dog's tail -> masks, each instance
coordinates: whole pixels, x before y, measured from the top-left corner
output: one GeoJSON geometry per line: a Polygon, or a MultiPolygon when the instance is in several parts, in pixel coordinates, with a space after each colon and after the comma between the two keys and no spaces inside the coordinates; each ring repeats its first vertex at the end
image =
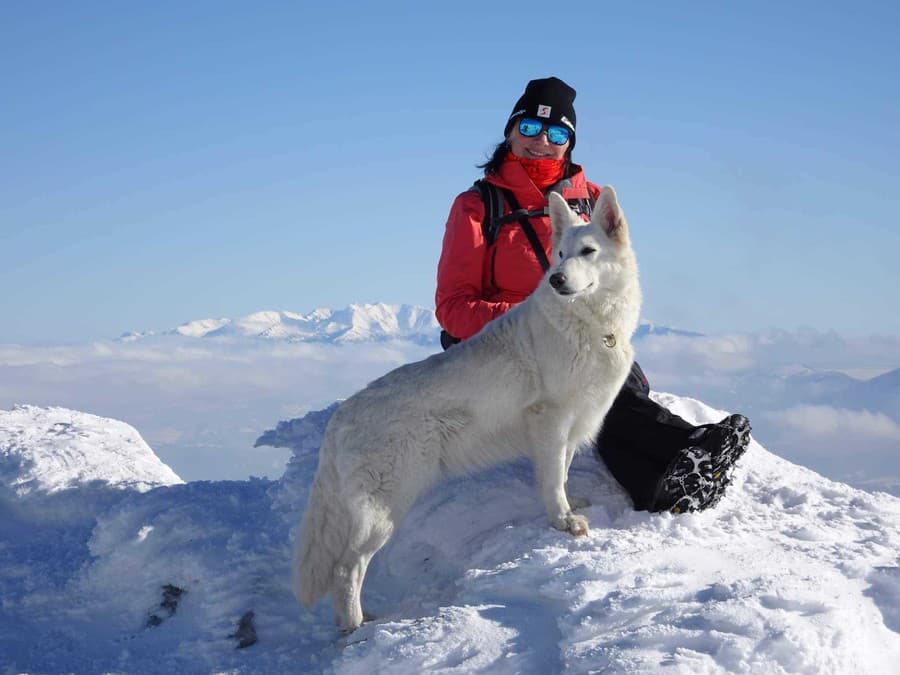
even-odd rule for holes
{"type": "Polygon", "coordinates": [[[345,528],[341,522],[344,509],[336,499],[339,493],[339,482],[335,465],[320,454],[320,463],[307,505],[300,534],[297,540],[294,555],[293,589],[297,600],[305,606],[310,607],[323,597],[332,587],[334,570],[346,546],[344,539],[345,528]]]}

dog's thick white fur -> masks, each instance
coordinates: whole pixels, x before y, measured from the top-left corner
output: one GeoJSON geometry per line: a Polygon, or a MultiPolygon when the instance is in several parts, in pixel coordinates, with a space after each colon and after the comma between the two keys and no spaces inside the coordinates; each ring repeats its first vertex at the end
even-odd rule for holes
{"type": "Polygon", "coordinates": [[[342,403],[329,422],[322,443],[318,467],[295,552],[294,590],[299,601],[308,607],[331,591],[339,627],[350,632],[363,622],[360,594],[369,561],[389,538],[420,494],[442,476],[481,469],[522,455],[532,458],[540,494],[552,526],[580,537],[588,532],[587,518],[575,514],[564,487],[576,447],[593,441],[633,362],[630,340],[638,322],[640,299],[637,265],[628,234],[628,227],[611,186],[603,188],[591,222],[586,225],[556,193],[550,195],[554,261],[539,286],[529,298],[489,324],[477,335],[445,352],[391,371],[342,403]]]}

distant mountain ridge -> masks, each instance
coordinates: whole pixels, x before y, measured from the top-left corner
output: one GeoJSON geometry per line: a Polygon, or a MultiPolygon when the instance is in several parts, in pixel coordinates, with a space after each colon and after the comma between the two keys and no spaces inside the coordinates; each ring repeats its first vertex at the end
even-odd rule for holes
{"type": "Polygon", "coordinates": [[[646,320],[641,320],[632,338],[636,340],[649,336],[667,336],[671,335],[685,337],[704,337],[703,333],[692,331],[688,331],[670,327],[658,325],[646,320]]]}
{"type": "MultiPolygon", "coordinates": [[[[237,337],[256,338],[294,342],[328,342],[332,343],[378,341],[402,339],[422,344],[437,343],[440,329],[432,310],[413,305],[377,303],[373,304],[353,304],[342,310],[319,308],[305,314],[286,311],[262,311],[238,318],[201,319],[188,322],[161,334],[199,338],[220,337],[237,337]]],[[[157,334],[151,332],[123,334],[120,339],[128,342],[157,334]]]]}
{"type": "MultiPolygon", "coordinates": [[[[240,318],[201,319],[188,322],[160,334],[200,338],[209,337],[243,337],[302,342],[329,342],[334,343],[376,341],[395,339],[409,340],[421,344],[438,344],[440,329],[433,310],[416,305],[376,303],[372,304],[352,304],[341,310],[318,308],[306,314],[280,310],[259,311],[240,318]]],[[[638,339],[651,335],[674,335],[699,338],[703,333],[685,331],[642,321],[633,338],[638,339]]],[[[121,335],[120,340],[131,341],[159,334],[155,332],[132,332],[121,335]]]]}

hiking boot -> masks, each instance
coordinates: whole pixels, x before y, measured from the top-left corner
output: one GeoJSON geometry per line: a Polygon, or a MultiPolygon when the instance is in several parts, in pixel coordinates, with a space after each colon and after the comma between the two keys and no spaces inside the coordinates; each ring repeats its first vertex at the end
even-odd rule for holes
{"type": "Polygon", "coordinates": [[[659,483],[652,511],[658,512],[668,510],[674,513],[701,511],[714,506],[721,500],[727,487],[731,482],[734,464],[746,450],[750,439],[750,422],[744,415],[735,414],[727,417],[718,423],[698,426],[689,437],[690,445],[681,451],[671,463],[659,483]]]}

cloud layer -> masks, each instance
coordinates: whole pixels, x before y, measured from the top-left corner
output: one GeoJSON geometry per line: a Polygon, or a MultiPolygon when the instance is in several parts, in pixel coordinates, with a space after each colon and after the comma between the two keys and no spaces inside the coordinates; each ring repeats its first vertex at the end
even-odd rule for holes
{"type": "Polygon", "coordinates": [[[794,434],[805,437],[819,438],[838,437],[845,439],[849,437],[864,441],[875,442],[893,442],[900,443],[900,425],[882,413],[872,413],[867,410],[857,411],[822,405],[798,405],[785,410],[769,412],[768,417],[787,433],[794,434]]]}

